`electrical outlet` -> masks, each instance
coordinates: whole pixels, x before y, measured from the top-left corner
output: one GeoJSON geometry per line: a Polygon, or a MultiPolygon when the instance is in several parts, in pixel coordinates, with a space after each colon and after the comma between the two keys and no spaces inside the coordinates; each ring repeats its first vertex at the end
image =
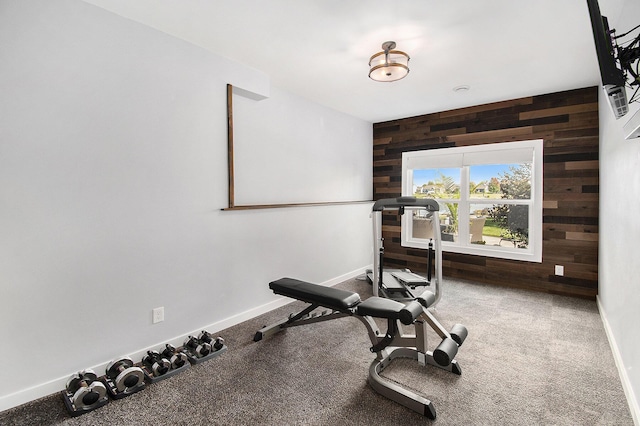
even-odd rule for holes
{"type": "Polygon", "coordinates": [[[159,308],[154,308],[152,311],[152,320],[154,324],[157,323],[164,321],[164,307],[157,307],[159,308]]]}
{"type": "Polygon", "coordinates": [[[555,265],[555,275],[559,276],[563,276],[564,274],[564,266],[562,265],[555,265]]]}

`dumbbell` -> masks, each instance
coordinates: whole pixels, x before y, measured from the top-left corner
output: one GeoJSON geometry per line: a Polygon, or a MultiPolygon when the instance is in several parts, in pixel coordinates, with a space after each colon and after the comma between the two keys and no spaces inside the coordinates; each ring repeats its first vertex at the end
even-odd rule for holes
{"type": "Polygon", "coordinates": [[[198,338],[199,340],[210,344],[216,351],[221,349],[224,345],[224,340],[222,337],[218,337],[214,338],[212,334],[205,330],[199,334],[198,338]]]}
{"type": "Polygon", "coordinates": [[[210,354],[212,349],[210,344],[192,336],[188,336],[183,345],[188,348],[198,357],[202,357],[206,356],[210,354]]]}
{"type": "Polygon", "coordinates": [[[145,355],[142,359],[143,364],[150,368],[153,373],[153,375],[157,377],[166,374],[170,370],[171,366],[171,362],[165,358],[157,351],[147,351],[147,355],[145,355]]]}
{"type": "Polygon", "coordinates": [[[177,351],[175,347],[170,344],[166,344],[166,346],[162,353],[165,358],[169,359],[172,366],[175,369],[182,367],[188,360],[187,356],[181,351],[177,351]]]}
{"type": "Polygon", "coordinates": [[[97,380],[97,376],[93,370],[86,369],[76,373],[69,378],[66,384],[66,391],[74,395],[70,399],[77,410],[85,410],[95,408],[106,396],[106,388],[104,384],[97,380]]]}
{"type": "Polygon", "coordinates": [[[116,389],[120,392],[128,392],[144,381],[144,374],[141,368],[135,366],[130,357],[124,357],[119,359],[111,361],[108,365],[106,371],[107,376],[114,382],[116,389]]]}

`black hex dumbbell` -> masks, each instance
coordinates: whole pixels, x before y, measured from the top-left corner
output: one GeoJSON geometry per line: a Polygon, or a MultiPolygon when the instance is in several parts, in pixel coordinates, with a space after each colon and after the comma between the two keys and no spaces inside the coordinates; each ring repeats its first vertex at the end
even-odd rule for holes
{"type": "Polygon", "coordinates": [[[147,351],[147,355],[145,355],[142,359],[143,364],[148,368],[149,368],[155,377],[161,376],[167,373],[171,368],[171,362],[167,359],[162,356],[158,351],[147,351]]]}

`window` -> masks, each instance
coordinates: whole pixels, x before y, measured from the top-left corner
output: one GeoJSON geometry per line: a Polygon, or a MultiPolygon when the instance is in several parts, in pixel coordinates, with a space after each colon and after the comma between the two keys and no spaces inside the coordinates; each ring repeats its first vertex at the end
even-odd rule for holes
{"type": "MultiPolygon", "coordinates": [[[[402,195],[436,199],[440,206],[439,216],[443,251],[538,262],[542,262],[542,160],[543,140],[500,143],[402,153],[402,195]]],[[[412,214],[404,214],[402,220],[402,246],[428,249],[431,227],[428,219],[420,216],[420,211],[412,214]]]]}

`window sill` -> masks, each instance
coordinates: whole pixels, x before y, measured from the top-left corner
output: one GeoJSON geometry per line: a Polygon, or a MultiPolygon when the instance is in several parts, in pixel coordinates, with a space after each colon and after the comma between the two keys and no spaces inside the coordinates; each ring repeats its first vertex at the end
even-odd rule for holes
{"type": "MultiPolygon", "coordinates": [[[[462,245],[445,241],[442,241],[442,251],[445,252],[481,256],[504,259],[541,263],[543,254],[534,252],[531,248],[527,249],[519,249],[515,252],[513,248],[495,245],[488,245],[476,244],[462,245]]],[[[428,240],[409,239],[409,240],[400,244],[404,247],[423,249],[428,249],[428,240]]]]}

